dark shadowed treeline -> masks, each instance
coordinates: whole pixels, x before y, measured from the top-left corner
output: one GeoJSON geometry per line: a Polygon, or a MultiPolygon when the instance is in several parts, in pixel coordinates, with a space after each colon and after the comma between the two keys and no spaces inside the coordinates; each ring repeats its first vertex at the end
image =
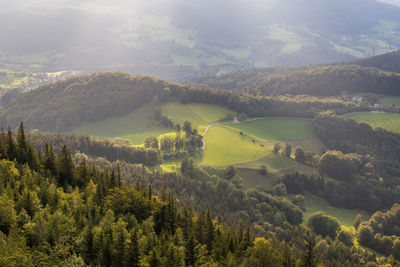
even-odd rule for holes
{"type": "Polygon", "coordinates": [[[42,133],[38,131],[36,131],[27,134],[27,140],[36,146],[36,148],[44,151],[47,145],[52,145],[53,150],[58,153],[62,148],[65,145],[75,153],[78,152],[97,157],[103,157],[111,161],[117,161],[115,160],[125,161],[129,163],[143,164],[149,166],[157,165],[161,163],[161,156],[159,151],[155,149],[149,148],[135,147],[129,144],[105,138],[92,137],[87,135],[67,134],[56,134],[42,133]]]}

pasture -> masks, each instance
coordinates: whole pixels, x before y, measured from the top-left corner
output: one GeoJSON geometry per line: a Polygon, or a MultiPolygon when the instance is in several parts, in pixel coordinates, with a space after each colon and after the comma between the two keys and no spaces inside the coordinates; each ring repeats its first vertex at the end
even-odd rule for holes
{"type": "Polygon", "coordinates": [[[272,144],[260,139],[254,139],[248,136],[242,135],[238,131],[219,125],[217,125],[210,128],[204,139],[206,142],[206,148],[204,152],[203,160],[202,164],[214,166],[223,166],[254,161],[264,157],[272,152],[272,144]]]}
{"type": "Polygon", "coordinates": [[[395,132],[396,133],[400,133],[400,114],[384,113],[362,112],[359,113],[353,113],[345,115],[346,118],[350,118],[355,120],[359,122],[363,122],[367,123],[373,127],[381,127],[389,131],[395,132]]]}

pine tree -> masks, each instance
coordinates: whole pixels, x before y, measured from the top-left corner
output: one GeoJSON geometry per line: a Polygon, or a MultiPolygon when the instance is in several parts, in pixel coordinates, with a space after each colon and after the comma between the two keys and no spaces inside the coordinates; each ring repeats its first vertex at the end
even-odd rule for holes
{"type": "Polygon", "coordinates": [[[315,257],[313,251],[315,245],[314,241],[310,240],[306,240],[306,248],[307,248],[306,252],[303,257],[302,257],[300,266],[303,267],[316,267],[317,265],[315,261],[315,257]]]}
{"type": "Polygon", "coordinates": [[[193,236],[190,236],[190,237],[186,244],[186,250],[185,265],[188,266],[194,266],[195,260],[195,242],[193,236]]]}
{"type": "Polygon", "coordinates": [[[214,226],[212,220],[210,213],[210,212],[209,208],[207,211],[206,218],[206,243],[208,251],[211,252],[215,238],[214,226]]]}
{"type": "Polygon", "coordinates": [[[16,159],[17,159],[17,149],[14,141],[12,132],[11,132],[10,128],[8,128],[7,137],[7,144],[6,148],[7,152],[7,158],[12,161],[16,159]]]}
{"type": "Polygon", "coordinates": [[[58,185],[66,187],[69,181],[70,184],[74,179],[74,168],[75,170],[74,164],[72,160],[71,154],[70,152],[65,145],[61,148],[61,152],[58,157],[58,171],[59,169],[58,177],[58,185]]]}
{"type": "Polygon", "coordinates": [[[139,248],[137,232],[136,231],[132,231],[130,237],[130,242],[127,253],[127,266],[130,267],[137,267],[139,263],[139,255],[140,257],[139,248]]]}
{"type": "Polygon", "coordinates": [[[18,162],[23,164],[28,162],[27,154],[28,146],[25,135],[24,130],[23,122],[21,122],[18,129],[17,138],[17,158],[18,162]]]}

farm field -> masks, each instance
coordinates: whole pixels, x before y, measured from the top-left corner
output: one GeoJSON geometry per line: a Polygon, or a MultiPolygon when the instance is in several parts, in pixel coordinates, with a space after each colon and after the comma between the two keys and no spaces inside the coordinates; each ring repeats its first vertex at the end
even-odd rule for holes
{"type": "Polygon", "coordinates": [[[383,113],[361,112],[359,113],[354,113],[345,115],[345,117],[349,118],[354,119],[359,122],[364,122],[369,124],[373,127],[381,127],[389,131],[395,132],[396,133],[400,133],[400,114],[384,113],[383,113]]]}
{"type": "Polygon", "coordinates": [[[214,166],[223,166],[253,161],[264,157],[272,152],[272,143],[269,143],[263,140],[258,139],[253,142],[253,139],[248,136],[242,136],[238,131],[219,125],[217,125],[210,128],[204,139],[207,144],[205,150],[202,164],[214,166]]]}

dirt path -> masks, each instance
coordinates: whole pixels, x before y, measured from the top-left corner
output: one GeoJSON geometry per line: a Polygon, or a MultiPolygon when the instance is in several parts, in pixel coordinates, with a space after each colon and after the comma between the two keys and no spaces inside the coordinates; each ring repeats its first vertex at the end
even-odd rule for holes
{"type": "MultiPolygon", "coordinates": [[[[202,135],[202,137],[204,137],[208,131],[210,127],[214,126],[216,123],[212,123],[208,125],[204,131],[202,135]]],[[[203,145],[201,148],[203,150],[205,150],[206,146],[206,143],[204,139],[202,139],[203,145]]]]}

